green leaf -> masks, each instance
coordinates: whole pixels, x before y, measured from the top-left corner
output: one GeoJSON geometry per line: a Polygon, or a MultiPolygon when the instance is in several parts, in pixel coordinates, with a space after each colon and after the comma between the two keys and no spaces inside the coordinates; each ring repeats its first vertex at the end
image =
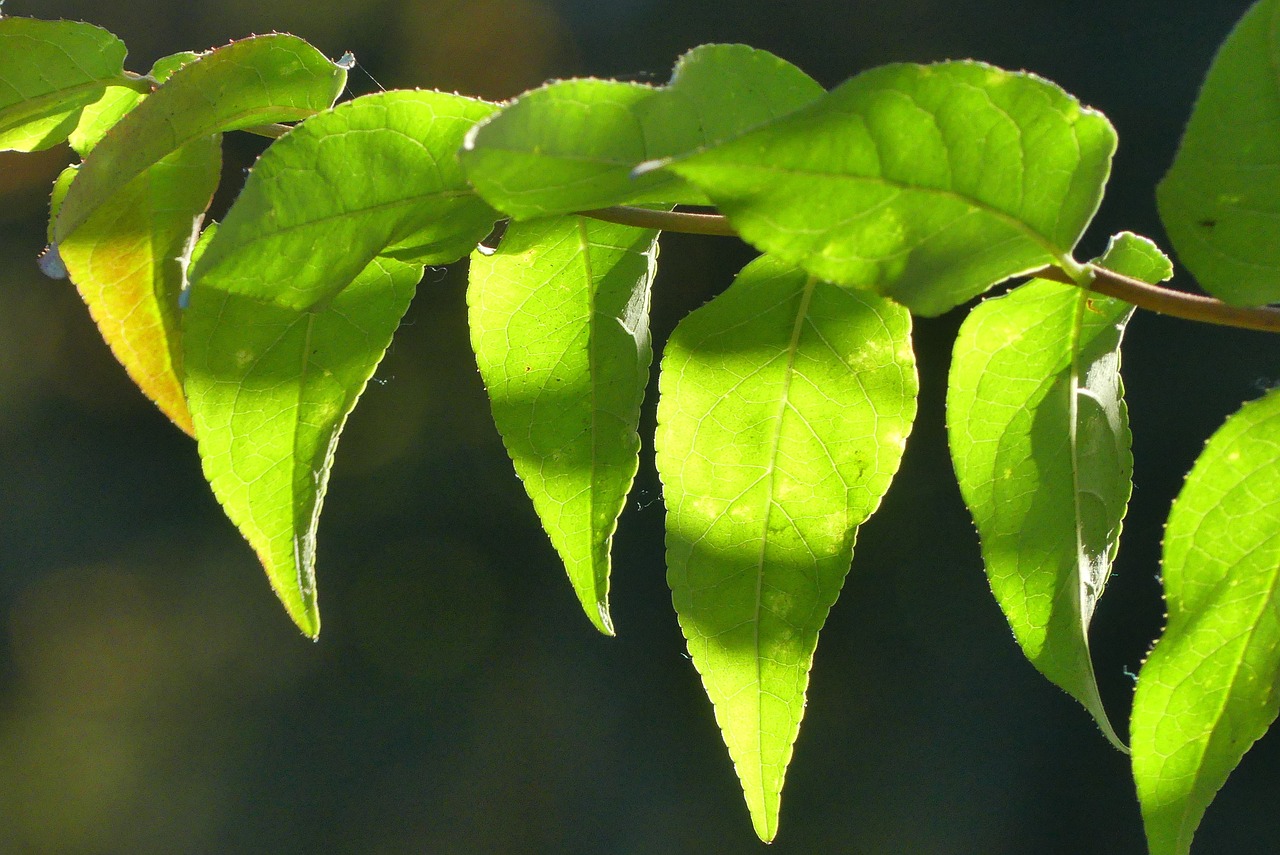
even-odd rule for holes
{"type": "Polygon", "coordinates": [[[182,353],[178,299],[183,277],[182,259],[219,182],[221,164],[220,136],[198,139],[146,169],[91,214],[83,224],[57,247],[62,259],[106,342],[137,385],[178,427],[189,434],[193,431],[182,388],[182,353]]]}
{"type": "Polygon", "coordinates": [[[524,94],[469,137],[462,158],[470,181],[493,206],[518,219],[575,212],[618,204],[648,201],[706,203],[705,197],[668,173],[636,178],[630,173],[640,162],[681,153],[728,138],[790,112],[822,96],[823,88],[794,66],[766,52],[739,45],[704,45],[685,54],[677,63],[670,83],[661,89],[633,83],[591,79],[559,81],[524,94]]]}
{"type": "Polygon", "coordinates": [[[60,243],[104,203],[150,165],[188,143],[219,132],[284,121],[298,121],[329,107],[345,86],[346,72],[300,38],[284,35],[267,35],[241,40],[208,53],[178,69],[162,86],[126,115],[92,151],[64,200],[54,231],[60,243]]]}
{"type": "Polygon", "coordinates": [[[1167,627],[1139,674],[1131,728],[1134,775],[1152,855],[1186,854],[1206,808],[1250,746],[1265,733],[1280,709],[1280,496],[1280,389],[1244,406],[1211,437],[1172,508],[1165,533],[1163,575],[1168,615],[1167,627]]]}
{"type": "Polygon", "coordinates": [[[467,255],[492,228],[497,215],[468,188],[454,155],[466,131],[495,108],[484,102],[445,93],[425,91],[393,91],[364,96],[308,120],[271,145],[256,164],[244,188],[192,275],[193,281],[300,310],[319,303],[344,287],[378,255],[421,264],[442,264],[467,255]]]}
{"type": "Polygon", "coordinates": [[[888,65],[857,76],[807,108],[715,147],[648,167],[672,170],[704,190],[748,242],[832,282],[879,291],[925,316],[941,313],[1005,279],[1051,264],[1072,268],[1071,251],[1096,210],[1109,170],[1116,137],[1108,121],[1044,79],[968,61],[927,65],[888,65]]]}
{"type": "Polygon", "coordinates": [[[100,98],[109,83],[126,81],[123,63],[127,53],[124,43],[111,33],[88,24],[68,21],[47,21],[18,17],[0,17],[0,150],[35,151],[49,148],[67,139],[76,127],[83,109],[100,98]]]}
{"type": "Polygon", "coordinates": [[[1280,0],[1263,0],[1254,5],[1223,44],[1210,69],[1170,171],[1157,188],[1158,210],[1179,257],[1209,293],[1235,305],[1255,306],[1280,301],[1280,69],[1280,0]]]}
{"type": "Polygon", "coordinates": [[[256,551],[279,598],[296,624],[311,638],[320,632],[315,579],[316,530],[338,438],[345,420],[382,357],[421,277],[422,265],[377,258],[346,287],[321,306],[299,310],[201,283],[192,289],[190,306],[184,314],[185,384],[205,474],[222,506],[256,551]]]}
{"type": "MultiPolygon", "coordinates": [[[[92,149],[121,118],[144,100],[147,95],[133,87],[118,85],[107,86],[101,98],[83,108],[77,127],[68,137],[69,144],[83,159],[92,149]]],[[[198,53],[182,52],[158,60],[151,70],[148,76],[158,84],[164,82],[179,67],[200,57],[198,53]]]]}
{"type": "Polygon", "coordinates": [[[652,356],[648,320],[650,287],[656,267],[657,233],[578,217],[541,219],[509,226],[496,253],[472,255],[468,296],[472,342],[502,438],[588,617],[604,634],[613,635],[608,599],[611,539],[638,467],[639,441],[637,425],[652,356]]]}
{"type": "MultiPolygon", "coordinates": [[[[961,492],[978,528],[991,588],[1028,660],[1047,678],[1077,699],[1095,719],[1104,734],[1119,750],[1126,750],[1109,721],[1098,692],[1088,644],[1088,627],[1108,579],[1132,486],[1131,437],[1119,368],[1120,339],[1134,307],[1121,301],[1057,282],[1035,280],[973,309],[960,329],[954,347],[947,398],[950,449],[961,492]]],[[[1169,262],[1151,242],[1127,233],[1114,237],[1101,265],[1152,283],[1172,275],[1169,262]]]]}
{"type": "Polygon", "coordinates": [[[914,416],[917,386],[908,312],[885,299],[828,284],[767,255],[748,266],[726,292],[682,321],[665,346],[655,448],[667,506],[668,580],[680,622],[742,783],[757,834],[767,842],[776,834],[781,788],[799,726],[817,636],[849,570],[857,527],[874,512],[896,472],[914,416]]]}

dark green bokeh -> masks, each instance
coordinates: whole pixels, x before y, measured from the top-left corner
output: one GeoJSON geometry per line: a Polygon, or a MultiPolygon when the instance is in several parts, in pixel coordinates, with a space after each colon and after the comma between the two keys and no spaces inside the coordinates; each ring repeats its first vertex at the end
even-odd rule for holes
{"type": "MultiPolygon", "coordinates": [[[[700,684],[685,653],[663,578],[659,490],[650,457],[654,387],[641,422],[647,451],[615,547],[613,612],[620,636],[605,640],[586,622],[501,448],[466,340],[463,271],[431,272],[342,441],[320,536],[319,582],[326,627],[318,645],[304,641],[278,607],[254,558],[204,486],[192,445],[134,390],[109,356],[72,288],[35,272],[47,187],[68,151],[0,159],[0,822],[2,853],[333,852],[671,853],[760,851],[700,684]]],[[[986,587],[976,539],[952,479],[941,415],[948,355],[960,313],[918,323],[922,408],[897,484],[861,534],[851,575],[819,642],[807,713],[784,795],[776,853],[1140,853],[1140,820],[1125,759],[1108,747],[1083,710],[1024,663],[986,587]]],[[[970,57],[1042,73],[1111,117],[1121,141],[1109,195],[1078,256],[1091,257],[1122,227],[1162,239],[1152,199],[1214,48],[1248,3],[1180,0],[1074,4],[983,0],[774,3],[508,0],[438,3],[395,0],[238,0],[216,4],[8,0],[6,13],[87,19],[124,37],[136,69],[167,53],[275,29],[303,35],[331,56],[354,50],[351,94],[413,84],[502,98],[553,77],[587,73],[663,81],[676,55],[703,41],[742,41],[780,53],[828,85],[879,62],[970,57]]],[[[1276,342],[1261,334],[1212,329],[1138,313],[1126,335],[1125,370],[1135,441],[1136,489],[1114,578],[1093,622],[1102,695],[1121,722],[1140,660],[1162,624],[1156,573],[1163,515],[1203,441],[1227,414],[1277,380],[1276,342]]],[[[1279,747],[1264,739],[1224,789],[1198,836],[1199,852],[1261,852],[1273,848],[1279,747]]],[[[658,348],[679,317],[725,286],[751,254],[731,240],[664,235],[653,327],[658,348]]],[[[229,142],[227,180],[235,183],[262,143],[241,135],[229,142]]]]}

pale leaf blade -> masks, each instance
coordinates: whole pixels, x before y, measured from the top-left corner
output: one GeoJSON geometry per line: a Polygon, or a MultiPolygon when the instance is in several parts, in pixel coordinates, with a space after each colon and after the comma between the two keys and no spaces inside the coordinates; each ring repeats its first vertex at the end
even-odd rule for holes
{"type": "Polygon", "coordinates": [[[638,420],[652,356],[648,323],[649,294],[657,257],[657,233],[574,216],[510,224],[497,251],[472,255],[468,295],[472,344],[500,434],[589,619],[605,634],[614,634],[608,601],[611,541],[639,463],[638,420]]]}
{"type": "Polygon", "coordinates": [[[668,580],[678,616],[738,773],[757,833],[766,842],[775,836],[783,778],[798,730],[817,636],[849,570],[857,527],[876,509],[897,468],[915,413],[916,378],[908,312],[887,300],[823,282],[767,255],[748,266],[726,292],[682,321],[664,348],[656,448],[667,508],[668,580]]]}
{"type": "Polygon", "coordinates": [[[1162,572],[1168,613],[1167,627],[1139,673],[1131,727],[1134,775],[1152,855],[1185,855],[1206,808],[1251,745],[1267,731],[1280,709],[1280,391],[1245,405],[1211,437],[1173,505],[1166,529],[1162,572]]]}

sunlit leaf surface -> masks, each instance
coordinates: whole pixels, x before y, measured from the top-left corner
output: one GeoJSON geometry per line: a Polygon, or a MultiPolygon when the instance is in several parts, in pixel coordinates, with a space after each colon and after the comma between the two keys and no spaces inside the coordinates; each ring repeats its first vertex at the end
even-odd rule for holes
{"type": "Polygon", "coordinates": [[[509,225],[497,253],[472,255],[468,296],[472,342],[503,441],[589,618],[603,632],[613,635],[608,596],[612,536],[638,467],[640,443],[637,428],[651,357],[648,316],[649,294],[657,256],[657,233],[578,217],[548,218],[509,225]]]}
{"type": "MultiPolygon", "coordinates": [[[[1026,656],[1040,672],[1085,705],[1109,740],[1123,750],[1098,694],[1088,643],[1088,625],[1108,579],[1132,485],[1131,438],[1120,373],[1119,341],[1134,307],[1120,301],[1057,282],[1035,280],[973,309],[957,336],[949,379],[947,405],[950,448],[961,491],[977,525],[991,588],[1026,656]]],[[[1115,238],[1100,263],[1117,272],[1155,283],[1172,275],[1169,261],[1147,240],[1125,233],[1115,238]]]]}
{"type": "Polygon", "coordinates": [[[19,17],[0,17],[0,150],[35,151],[49,148],[65,140],[75,130],[83,109],[101,98],[108,83],[124,81],[125,45],[111,33],[89,24],[69,21],[45,21],[19,17]]]}
{"type": "Polygon", "coordinates": [[[1168,616],[1166,628],[1140,672],[1134,703],[1131,742],[1134,774],[1152,855],[1181,855],[1189,851],[1193,835],[1208,805],[1251,745],[1267,731],[1280,709],[1280,400],[1280,391],[1246,405],[1213,434],[1173,506],[1166,529],[1162,570],[1168,616]]]}
{"type": "Polygon", "coordinates": [[[517,219],[568,213],[618,204],[645,201],[705,203],[706,197],[669,173],[635,178],[631,170],[645,160],[681,153],[728,138],[810,103],[824,93],[819,85],[794,66],[766,52],[741,45],[710,45],[696,48],[679,59],[669,85],[659,88],[634,83],[592,79],[558,81],[524,94],[474,133],[462,155],[469,179],[492,205],[517,219]]]}
{"type": "Polygon", "coordinates": [[[384,353],[421,277],[422,266],[378,258],[324,305],[298,310],[204,284],[193,289],[184,317],[185,383],[205,474],[224,509],[256,551],[272,585],[292,619],[308,636],[316,637],[320,627],[315,578],[316,530],[337,442],[345,420],[384,353]]]}
{"type": "Polygon", "coordinates": [[[898,466],[915,413],[916,378],[908,312],[887,300],[827,283],[767,255],[749,265],[723,294],[682,321],[666,345],[662,363],[656,449],[666,502],[668,578],[676,611],[742,783],[757,834],[766,842],[776,834],[782,782],[798,730],[817,636],[849,570],[857,527],[876,509],[898,466]]]}
{"type": "Polygon", "coordinates": [[[451,94],[426,91],[395,91],[364,96],[309,120],[274,143],[258,161],[243,190],[192,275],[195,282],[297,308],[312,306],[344,287],[376,256],[388,255],[423,264],[446,263],[467,255],[491,229],[497,215],[468,189],[454,155],[468,129],[495,108],[487,103],[451,94]]]}
{"type": "Polygon", "coordinates": [[[150,165],[188,143],[219,132],[279,122],[299,121],[329,107],[345,86],[346,72],[302,39],[284,35],[270,35],[246,38],[205,54],[198,60],[182,66],[158,89],[120,120],[108,137],[94,147],[64,201],[54,231],[59,243],[77,228],[99,207],[150,165]]]}
{"type": "Polygon", "coordinates": [[[1240,305],[1260,305],[1280,301],[1280,61],[1280,0],[1262,0],[1247,13],[1223,45],[1208,74],[1171,169],[1159,185],[1157,196],[1161,216],[1181,262],[1191,270],[1205,290],[1225,301],[1240,305]]]}
{"type": "Polygon", "coordinates": [[[1116,141],[1110,122],[1044,79],[966,61],[927,65],[889,65],[865,72],[795,113],[722,144],[674,160],[666,166],[702,189],[750,243],[832,282],[875,290],[925,315],[939,314],[1005,279],[1051,263],[1071,266],[1070,254],[1100,202],[1116,141]]]}

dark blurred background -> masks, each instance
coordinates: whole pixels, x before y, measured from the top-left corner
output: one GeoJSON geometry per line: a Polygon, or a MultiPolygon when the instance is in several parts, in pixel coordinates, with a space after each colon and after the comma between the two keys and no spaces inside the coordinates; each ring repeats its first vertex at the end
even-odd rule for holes
{"type": "MultiPolygon", "coordinates": [[[[344,434],[321,530],[322,641],[305,642],[278,607],[252,554],[206,490],[192,444],[134,390],[101,341],[72,287],[36,273],[49,183],[71,153],[64,149],[0,159],[0,853],[731,853],[760,852],[706,698],[685,652],[664,582],[660,493],[648,449],[615,546],[613,609],[619,637],[606,640],[588,626],[504,454],[466,341],[463,268],[429,272],[402,329],[344,434]]],[[[804,724],[789,774],[776,853],[1142,853],[1144,844],[1126,759],[1107,746],[1084,711],[1025,664],[987,589],[974,532],[958,496],[945,449],[942,406],[950,344],[962,313],[918,323],[922,409],[900,476],[878,515],[864,526],[847,585],[821,636],[804,724]]],[[[142,0],[7,0],[6,14],[90,20],[125,39],[134,71],[165,54],[277,29],[306,37],[330,55],[356,53],[349,94],[416,85],[503,99],[552,77],[592,74],[662,82],[679,53],[705,41],[742,41],[787,57],[828,85],[885,61],[973,57],[1046,75],[1112,118],[1122,140],[1108,197],[1080,252],[1088,258],[1122,227],[1162,240],[1152,198],[1214,50],[1248,3],[1187,0],[1074,3],[1018,0],[895,0],[713,3],[700,0],[240,0],[195,4],[142,0]]],[[[1238,404],[1280,379],[1276,343],[1262,334],[1215,329],[1140,313],[1130,326],[1125,354],[1138,480],[1118,565],[1092,632],[1103,693],[1122,727],[1136,670],[1163,621],[1157,574],[1163,516],[1203,441],[1238,404]]],[[[1256,746],[1211,809],[1196,846],[1199,853],[1276,852],[1280,742],[1256,746]]],[[[653,325],[658,347],[680,317],[721,289],[752,253],[732,240],[664,235],[653,325]]],[[[227,180],[236,183],[262,143],[242,135],[228,141],[227,180]]],[[[641,431],[653,431],[652,388],[641,431]]]]}

